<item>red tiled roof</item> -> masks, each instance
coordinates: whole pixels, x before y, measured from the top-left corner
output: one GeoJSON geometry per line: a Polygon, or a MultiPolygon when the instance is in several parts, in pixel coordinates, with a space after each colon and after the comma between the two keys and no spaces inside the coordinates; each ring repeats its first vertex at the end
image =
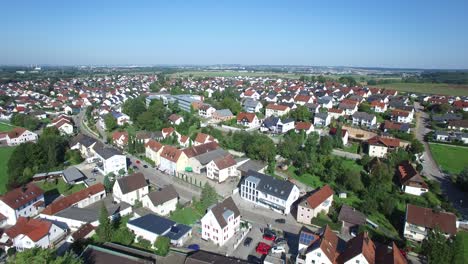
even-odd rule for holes
{"type": "Polygon", "coordinates": [[[237,163],[235,160],[232,156],[233,155],[226,155],[226,156],[215,159],[214,162],[219,170],[221,170],[226,168],[231,167],[237,164],[237,163]]]}
{"type": "Polygon", "coordinates": [[[242,112],[237,115],[237,121],[241,121],[245,119],[250,123],[252,123],[256,116],[255,113],[250,113],[242,112]]]}
{"type": "Polygon", "coordinates": [[[9,133],[8,131],[8,137],[11,139],[16,138],[20,136],[25,132],[28,131],[24,128],[18,127],[13,128],[9,133]]]}
{"type": "Polygon", "coordinates": [[[77,192],[65,197],[59,199],[48,205],[42,212],[42,214],[53,215],[91,196],[101,192],[105,191],[104,185],[102,183],[98,183],[87,188],[77,192]]]}
{"type": "Polygon", "coordinates": [[[376,101],[372,101],[371,103],[371,107],[374,107],[385,108],[386,104],[383,102],[376,101]]]}
{"type": "Polygon", "coordinates": [[[383,145],[387,147],[399,147],[400,145],[400,140],[395,138],[385,137],[376,136],[368,140],[368,144],[373,145],[383,145]]]}
{"type": "Polygon", "coordinates": [[[213,141],[208,143],[207,143],[196,146],[193,146],[189,148],[184,149],[183,151],[188,158],[190,158],[209,152],[219,148],[219,146],[217,142],[213,141]]]}
{"type": "Polygon", "coordinates": [[[345,111],[343,109],[331,108],[327,110],[329,111],[327,112],[338,113],[336,114],[341,114],[345,111]]]}
{"type": "Polygon", "coordinates": [[[6,204],[12,208],[17,209],[23,206],[44,194],[43,190],[33,183],[29,183],[24,187],[20,187],[12,190],[8,192],[4,195],[0,196],[0,200],[2,200],[6,204]]]}
{"type": "Polygon", "coordinates": [[[178,116],[180,115],[175,114],[171,114],[168,119],[173,122],[175,122],[182,117],[178,116]]]}
{"type": "Polygon", "coordinates": [[[364,232],[353,238],[347,242],[346,247],[342,254],[340,255],[340,259],[342,263],[348,261],[361,253],[363,255],[369,264],[375,264],[375,252],[376,246],[370,238],[367,232],[364,232]]]}
{"type": "Polygon", "coordinates": [[[391,113],[392,116],[400,116],[407,117],[409,116],[409,112],[401,110],[393,110],[391,113]]]}
{"type": "Polygon", "coordinates": [[[202,143],[202,144],[205,143],[213,141],[215,141],[214,137],[213,137],[210,135],[202,133],[198,133],[195,139],[195,142],[202,143]]]}
{"type": "Polygon", "coordinates": [[[266,108],[267,109],[275,110],[280,111],[286,111],[289,107],[284,105],[274,104],[268,104],[266,108]]]}
{"type": "Polygon", "coordinates": [[[30,219],[23,217],[19,217],[16,224],[5,231],[6,234],[12,239],[16,237],[21,234],[29,237],[32,241],[36,242],[48,234],[52,224],[51,222],[46,221],[38,219],[30,219]]]}
{"type": "Polygon", "coordinates": [[[408,161],[405,161],[401,163],[397,167],[399,179],[401,184],[410,186],[424,188],[428,188],[428,187],[424,180],[419,174],[416,170],[408,161]]]}
{"type": "Polygon", "coordinates": [[[325,185],[319,190],[310,195],[306,200],[306,205],[310,208],[315,209],[327,199],[331,196],[333,195],[333,191],[330,187],[329,185],[325,185]]]}
{"type": "Polygon", "coordinates": [[[432,229],[437,227],[443,232],[448,234],[455,235],[457,231],[456,224],[457,219],[455,215],[451,213],[445,212],[437,212],[431,209],[408,204],[407,207],[407,212],[406,214],[407,222],[415,225],[424,227],[432,229]]]}
{"type": "Polygon", "coordinates": [[[295,129],[298,130],[309,130],[312,126],[313,125],[309,122],[296,122],[295,125],[295,129]]]}
{"type": "Polygon", "coordinates": [[[320,247],[321,249],[331,262],[335,262],[336,259],[338,255],[337,248],[339,239],[338,237],[331,229],[327,224],[326,226],[320,241],[320,247]]]}
{"type": "Polygon", "coordinates": [[[161,158],[164,158],[168,160],[173,162],[177,162],[183,151],[172,146],[164,146],[162,151],[160,155],[161,158]]]}

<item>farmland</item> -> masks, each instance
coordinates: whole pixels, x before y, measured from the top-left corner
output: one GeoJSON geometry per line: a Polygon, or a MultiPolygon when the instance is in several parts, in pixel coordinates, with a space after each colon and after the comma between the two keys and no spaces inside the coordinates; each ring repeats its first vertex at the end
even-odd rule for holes
{"type": "Polygon", "coordinates": [[[430,146],[431,153],[441,170],[446,171],[452,174],[457,174],[461,172],[465,166],[468,166],[468,155],[466,155],[468,148],[459,146],[455,146],[443,144],[431,143],[430,146]]]}
{"type": "Polygon", "coordinates": [[[448,95],[459,96],[468,95],[468,85],[445,84],[443,83],[411,83],[395,82],[397,83],[392,83],[376,85],[374,86],[376,87],[388,89],[392,89],[403,92],[417,93],[436,94],[448,95]]]}

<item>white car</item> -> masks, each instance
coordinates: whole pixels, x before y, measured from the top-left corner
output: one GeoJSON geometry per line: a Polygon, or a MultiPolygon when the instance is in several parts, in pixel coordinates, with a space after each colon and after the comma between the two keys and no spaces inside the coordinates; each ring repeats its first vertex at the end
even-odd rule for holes
{"type": "Polygon", "coordinates": [[[275,246],[271,248],[271,252],[275,254],[284,253],[286,252],[285,248],[282,246],[275,246]]]}

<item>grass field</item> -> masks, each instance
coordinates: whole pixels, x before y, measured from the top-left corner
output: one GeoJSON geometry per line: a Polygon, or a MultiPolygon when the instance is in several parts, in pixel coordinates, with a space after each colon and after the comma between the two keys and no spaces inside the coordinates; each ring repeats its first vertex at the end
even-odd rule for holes
{"type": "Polygon", "coordinates": [[[56,191],[60,194],[64,195],[68,195],[77,192],[86,188],[84,184],[67,185],[63,180],[64,179],[59,179],[55,185],[55,181],[48,181],[36,182],[37,186],[44,190],[44,192],[56,191]]]}
{"type": "Polygon", "coordinates": [[[191,207],[187,207],[179,209],[178,209],[171,214],[170,219],[178,223],[189,225],[193,224],[202,217],[196,210],[191,207]]]}
{"type": "Polygon", "coordinates": [[[14,150],[14,147],[3,147],[5,148],[0,148],[0,194],[4,194],[6,192],[7,176],[7,167],[8,161],[10,157],[14,150]]]}
{"type": "Polygon", "coordinates": [[[458,232],[455,239],[455,243],[457,255],[456,255],[453,263],[457,264],[460,263],[468,263],[468,232],[466,231],[462,231],[458,232]]]}
{"type": "Polygon", "coordinates": [[[6,123],[0,122],[0,132],[6,132],[11,130],[16,126],[11,125],[6,123]]]}
{"type": "Polygon", "coordinates": [[[425,83],[401,83],[393,83],[377,85],[375,87],[390,89],[392,89],[404,92],[420,93],[449,95],[458,96],[468,95],[468,85],[457,85],[447,84],[425,83]]]}
{"type": "Polygon", "coordinates": [[[448,145],[444,144],[430,143],[430,149],[433,157],[441,169],[448,172],[452,174],[457,174],[461,172],[468,164],[468,154],[467,156],[468,148],[466,147],[448,145]]]}
{"type": "Polygon", "coordinates": [[[286,73],[264,72],[248,72],[225,70],[227,71],[193,71],[179,72],[171,74],[172,77],[187,77],[191,76],[196,78],[197,77],[203,77],[201,78],[208,77],[236,77],[240,76],[257,77],[269,77],[284,78],[297,79],[302,75],[298,74],[286,73]]]}

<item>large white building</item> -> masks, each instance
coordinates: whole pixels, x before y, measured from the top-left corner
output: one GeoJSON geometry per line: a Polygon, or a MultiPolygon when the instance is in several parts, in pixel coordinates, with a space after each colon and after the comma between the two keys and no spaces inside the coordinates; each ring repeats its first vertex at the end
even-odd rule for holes
{"type": "Polygon", "coordinates": [[[125,202],[133,206],[137,201],[142,201],[142,198],[149,193],[149,188],[145,178],[142,173],[133,173],[135,174],[118,179],[115,183],[113,187],[113,196],[115,201],[120,202],[125,202]]]}
{"type": "Polygon", "coordinates": [[[7,225],[14,225],[19,217],[31,217],[37,214],[40,209],[44,207],[44,194],[43,190],[38,187],[33,183],[29,183],[23,187],[16,188],[8,192],[4,195],[0,197],[0,226],[7,225]]]}
{"type": "Polygon", "coordinates": [[[246,177],[241,181],[240,190],[240,194],[241,198],[257,205],[269,208],[276,212],[278,212],[286,215],[290,213],[292,204],[299,198],[300,192],[297,186],[290,182],[289,181],[279,180],[271,176],[253,171],[248,171],[246,177]]]}
{"type": "Polygon", "coordinates": [[[237,163],[235,159],[230,155],[225,155],[227,156],[220,157],[212,160],[208,163],[206,167],[207,177],[220,183],[225,181],[230,177],[237,176],[237,163]]]}
{"type": "Polygon", "coordinates": [[[238,208],[231,197],[229,197],[222,202],[217,204],[213,207],[207,210],[207,212],[201,220],[202,234],[202,239],[207,240],[211,240],[215,244],[219,246],[223,246],[229,239],[231,239],[240,228],[240,212],[238,208]]]}

